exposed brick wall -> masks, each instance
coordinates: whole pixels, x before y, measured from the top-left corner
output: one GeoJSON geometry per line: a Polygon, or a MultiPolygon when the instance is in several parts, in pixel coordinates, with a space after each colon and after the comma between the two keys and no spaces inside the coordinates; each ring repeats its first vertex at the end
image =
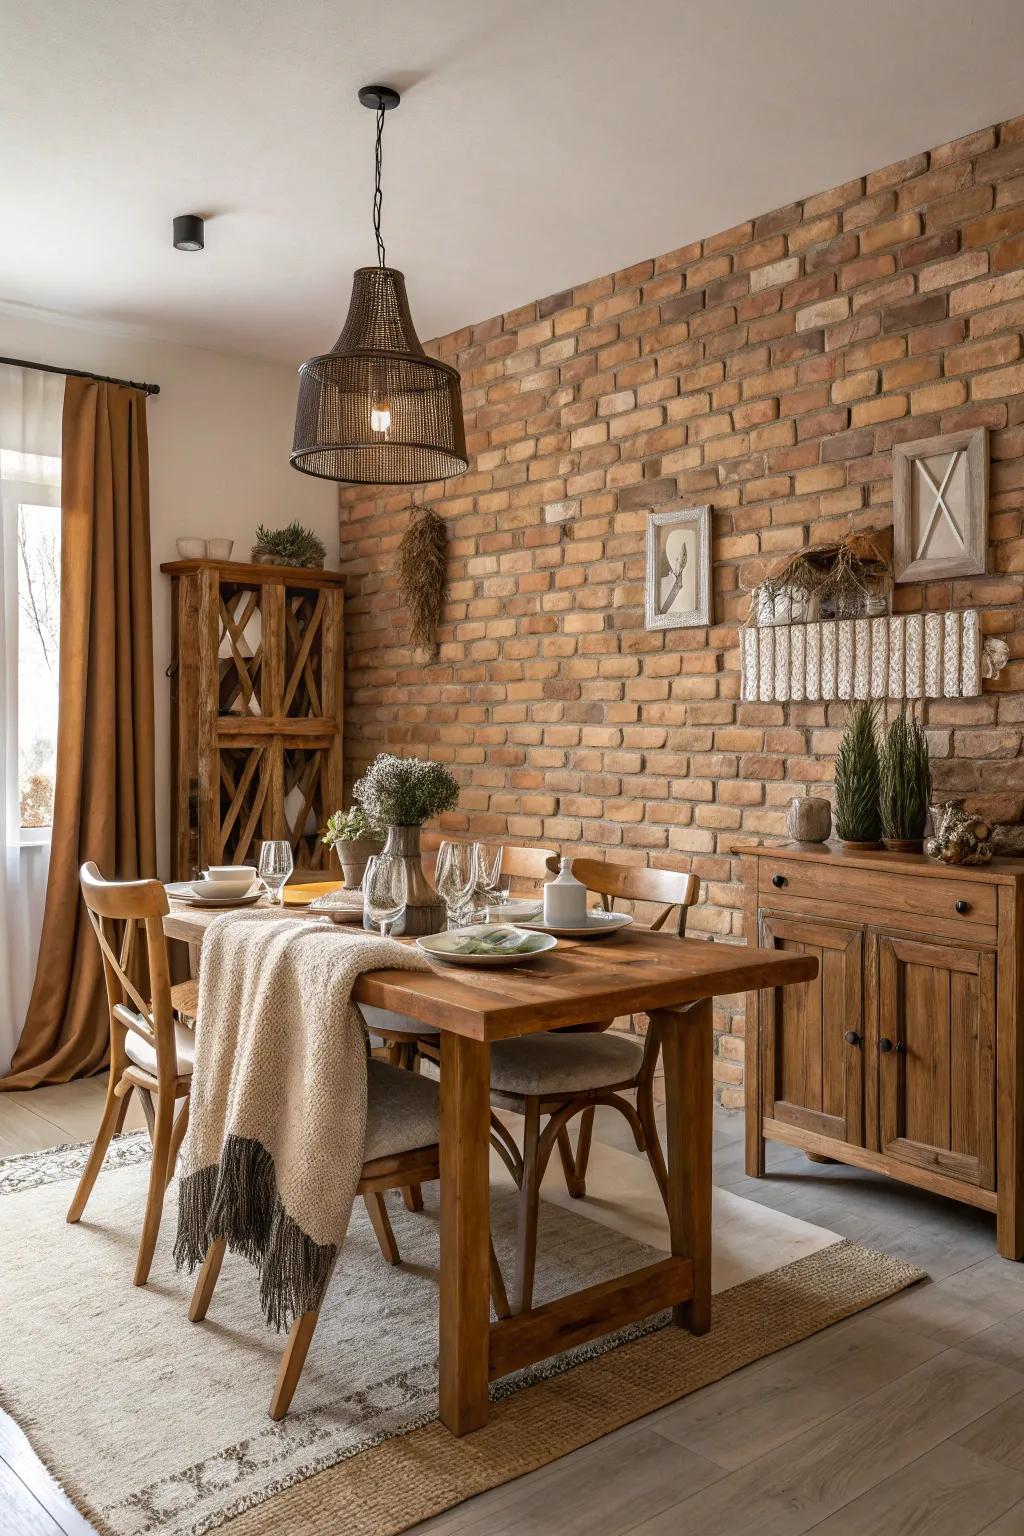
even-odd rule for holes
{"type": "MultiPolygon", "coordinates": [[[[787,800],[829,780],[845,706],[739,704],[737,626],[765,559],[890,521],[892,443],[983,423],[991,429],[991,575],[895,590],[897,610],[980,606],[985,630],[1010,641],[1011,665],[980,699],[929,704],[927,714],[938,792],[967,792],[1004,820],[1024,810],[1024,536],[1024,117],[935,148],[692,244],[456,332],[430,349],[461,370],[471,462],[465,477],[413,491],[341,492],[341,560],[348,577],[346,783],[381,749],[448,760],[465,786],[452,826],[695,870],[706,884],[707,904],[696,912],[693,929],[737,934],[739,894],[728,849],[737,838],[782,835],[787,800]],[[648,509],[708,502],[713,506],[714,627],[649,633],[643,625],[644,540],[648,509]],[[393,558],[413,503],[433,504],[450,521],[450,601],[436,659],[421,665],[407,644],[393,558]]],[[[716,1073],[724,1102],[742,1102],[742,1000],[720,1008],[716,1073]]]]}

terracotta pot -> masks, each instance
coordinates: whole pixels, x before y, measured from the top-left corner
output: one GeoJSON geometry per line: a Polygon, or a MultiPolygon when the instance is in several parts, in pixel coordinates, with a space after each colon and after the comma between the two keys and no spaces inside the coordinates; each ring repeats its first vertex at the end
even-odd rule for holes
{"type": "MultiPolygon", "coordinates": [[[[421,825],[409,826],[393,826],[389,828],[383,852],[401,857],[406,864],[407,880],[407,901],[405,909],[389,932],[395,937],[427,935],[445,931],[447,922],[447,907],[426,879],[421,862],[421,825]]],[[[376,925],[364,914],[364,928],[377,932],[376,925]]]]}
{"type": "Polygon", "coordinates": [[[841,846],[852,851],[878,851],[883,847],[880,841],[859,841],[840,839],[841,846]]]}
{"type": "Polygon", "coordinates": [[[361,884],[367,861],[373,855],[382,851],[384,847],[384,840],[375,838],[360,838],[341,841],[334,845],[342,867],[345,885],[351,888],[358,888],[361,884]]]}
{"type": "Polygon", "coordinates": [[[886,851],[908,854],[922,854],[924,838],[891,838],[883,837],[882,841],[886,851]]]}

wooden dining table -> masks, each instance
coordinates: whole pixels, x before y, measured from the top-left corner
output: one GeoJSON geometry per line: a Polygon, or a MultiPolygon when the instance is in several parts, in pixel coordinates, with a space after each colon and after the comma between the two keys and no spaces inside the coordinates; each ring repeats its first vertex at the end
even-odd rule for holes
{"type": "MultiPolygon", "coordinates": [[[[713,998],[813,980],[818,962],[810,956],[661,934],[634,925],[598,941],[559,941],[557,948],[518,966],[498,969],[433,965],[429,972],[380,970],[359,977],[352,998],[440,1028],[440,1203],[439,1388],[441,1422],[456,1436],[481,1428],[488,1419],[490,1381],[670,1308],[674,1325],[702,1335],[710,1327],[713,1067],[713,998]],[[593,1023],[635,1013],[656,1017],[663,1039],[670,1256],[501,1320],[490,1322],[489,1235],[490,1051],[493,1042],[556,1028],[593,1023]]],[[[200,950],[206,927],[218,913],[171,901],[164,932],[200,950]]]]}

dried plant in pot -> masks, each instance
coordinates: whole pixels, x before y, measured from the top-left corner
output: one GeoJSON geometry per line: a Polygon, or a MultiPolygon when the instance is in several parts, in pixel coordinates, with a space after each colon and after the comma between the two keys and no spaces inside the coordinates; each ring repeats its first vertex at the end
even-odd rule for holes
{"type": "Polygon", "coordinates": [[[880,801],[880,771],[876,727],[876,707],[867,701],[854,704],[837,753],[835,779],[835,831],[844,846],[853,849],[877,849],[881,834],[880,801]]]}
{"type": "MultiPolygon", "coordinates": [[[[377,757],[353,789],[354,798],[372,822],[388,829],[384,852],[405,861],[407,894],[404,912],[390,931],[396,936],[430,934],[444,930],[447,915],[445,906],[426,879],[421,866],[421,827],[424,822],[454,808],[461,790],[453,774],[443,765],[416,758],[404,758],[383,754],[377,757]]],[[[364,926],[372,929],[374,925],[364,918],[364,926]]]]}
{"type": "Polygon", "coordinates": [[[930,764],[926,737],[920,722],[904,708],[890,724],[883,739],[879,754],[881,831],[884,845],[889,851],[918,853],[922,851],[931,790],[930,764]]]}
{"type": "Polygon", "coordinates": [[[345,885],[354,889],[360,886],[367,861],[372,855],[383,851],[385,840],[384,830],[368,816],[361,806],[355,805],[348,812],[336,811],[328,819],[322,840],[325,845],[336,853],[341,864],[345,885]]]}

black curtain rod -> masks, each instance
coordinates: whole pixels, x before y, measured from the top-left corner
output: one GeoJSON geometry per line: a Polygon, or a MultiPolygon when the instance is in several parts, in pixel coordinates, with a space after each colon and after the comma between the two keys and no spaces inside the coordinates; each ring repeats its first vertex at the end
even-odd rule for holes
{"type": "Polygon", "coordinates": [[[160,394],[160,385],[98,375],[88,371],[59,367],[29,360],[5,357],[0,357],[0,363],[69,376],[88,379],[140,390],[150,397],[160,394]]]}

